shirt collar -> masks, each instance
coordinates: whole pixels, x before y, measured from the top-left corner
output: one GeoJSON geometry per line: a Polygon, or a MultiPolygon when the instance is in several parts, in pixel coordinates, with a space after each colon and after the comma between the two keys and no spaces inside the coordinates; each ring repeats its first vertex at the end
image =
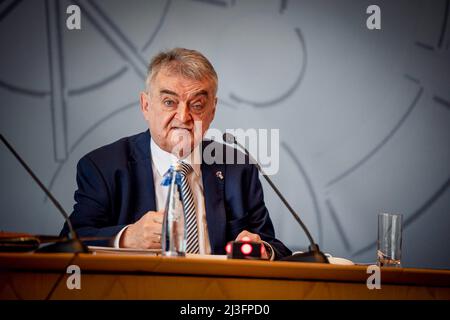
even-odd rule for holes
{"type": "MultiPolygon", "coordinates": [[[[162,149],[151,139],[150,144],[150,148],[152,159],[153,164],[161,177],[167,172],[171,165],[172,165],[178,161],[178,158],[174,155],[162,149]]],[[[191,165],[196,175],[199,176],[201,175],[201,170],[200,166],[201,162],[200,151],[200,145],[195,148],[193,152],[185,158],[182,161],[191,165]]]]}

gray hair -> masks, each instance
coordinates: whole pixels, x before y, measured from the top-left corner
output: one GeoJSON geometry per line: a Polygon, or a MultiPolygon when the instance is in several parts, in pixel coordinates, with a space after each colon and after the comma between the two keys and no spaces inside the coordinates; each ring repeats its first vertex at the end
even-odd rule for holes
{"type": "Polygon", "coordinates": [[[215,69],[206,57],[198,51],[182,48],[175,48],[170,50],[161,52],[154,56],[149,64],[146,82],[147,90],[150,88],[150,83],[156,76],[161,69],[164,68],[170,72],[181,75],[187,78],[198,80],[208,79],[212,81],[214,85],[214,95],[217,91],[218,83],[218,78],[215,69]]]}

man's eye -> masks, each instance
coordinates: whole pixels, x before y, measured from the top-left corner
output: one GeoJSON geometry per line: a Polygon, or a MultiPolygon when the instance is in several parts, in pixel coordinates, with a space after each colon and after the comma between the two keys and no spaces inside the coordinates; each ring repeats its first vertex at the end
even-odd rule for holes
{"type": "Polygon", "coordinates": [[[202,104],[196,104],[192,105],[192,108],[196,110],[200,110],[204,107],[203,106],[202,104]]]}
{"type": "Polygon", "coordinates": [[[174,101],[170,100],[166,100],[163,102],[165,106],[170,107],[172,107],[174,105],[174,101]]]}

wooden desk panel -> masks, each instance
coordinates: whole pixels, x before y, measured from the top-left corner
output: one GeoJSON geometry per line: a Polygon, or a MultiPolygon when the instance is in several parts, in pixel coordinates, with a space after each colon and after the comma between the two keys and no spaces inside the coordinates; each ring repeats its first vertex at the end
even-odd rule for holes
{"type": "MultiPolygon", "coordinates": [[[[198,258],[168,258],[151,256],[104,254],[94,255],[80,254],[71,263],[81,267],[81,290],[69,290],[66,286],[67,274],[62,280],[52,296],[55,299],[450,299],[450,270],[441,270],[394,268],[383,268],[381,272],[381,290],[369,290],[366,286],[367,275],[365,266],[345,266],[282,262],[202,259],[198,258]]],[[[44,299],[73,256],[69,254],[0,254],[0,299],[44,299]]]]}

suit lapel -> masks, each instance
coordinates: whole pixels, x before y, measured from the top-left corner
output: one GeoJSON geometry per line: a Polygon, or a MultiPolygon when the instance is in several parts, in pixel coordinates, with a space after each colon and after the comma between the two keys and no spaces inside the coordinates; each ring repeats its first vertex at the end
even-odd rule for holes
{"type": "MultiPolygon", "coordinates": [[[[208,224],[208,233],[210,241],[212,254],[224,254],[224,245],[226,242],[226,214],[224,202],[224,187],[225,165],[216,163],[210,164],[206,164],[203,160],[201,166],[205,203],[207,226],[208,224]]],[[[202,143],[206,145],[210,143],[202,143]]]]}
{"type": "Polygon", "coordinates": [[[135,140],[131,142],[130,151],[130,158],[129,165],[131,180],[130,182],[132,191],[130,197],[134,204],[132,204],[134,216],[134,220],[133,222],[138,220],[148,211],[155,211],[156,207],[154,183],[150,149],[150,135],[149,130],[137,136],[135,140]]]}

